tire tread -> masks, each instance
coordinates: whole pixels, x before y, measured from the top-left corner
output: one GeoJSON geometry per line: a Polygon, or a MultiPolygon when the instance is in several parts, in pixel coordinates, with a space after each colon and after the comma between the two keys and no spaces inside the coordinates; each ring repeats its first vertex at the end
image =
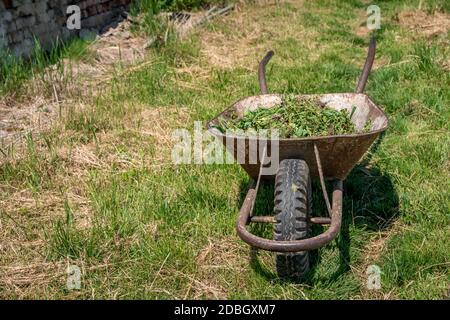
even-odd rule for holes
{"type": "MultiPolygon", "coordinates": [[[[278,241],[295,240],[300,240],[308,237],[310,229],[308,222],[308,218],[311,208],[311,183],[309,173],[309,169],[305,161],[297,159],[286,159],[281,162],[275,180],[275,189],[274,210],[276,223],[274,226],[274,239],[278,241]]],[[[299,278],[304,278],[310,269],[309,252],[307,251],[292,253],[276,253],[276,264],[277,272],[280,277],[299,278]]]]}

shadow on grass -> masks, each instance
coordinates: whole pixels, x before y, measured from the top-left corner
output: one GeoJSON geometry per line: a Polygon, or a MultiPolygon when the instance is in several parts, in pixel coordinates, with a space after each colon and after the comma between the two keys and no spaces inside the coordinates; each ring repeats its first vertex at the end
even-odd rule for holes
{"type": "MultiPolygon", "coordinates": [[[[332,282],[342,275],[349,271],[351,262],[350,251],[352,240],[350,233],[350,227],[362,230],[372,231],[379,231],[388,228],[398,213],[399,201],[390,176],[376,167],[369,167],[370,153],[361,163],[355,167],[344,182],[343,209],[343,217],[341,229],[337,238],[332,242],[338,247],[340,256],[339,266],[335,273],[320,281],[332,282]]],[[[271,215],[273,211],[273,186],[269,184],[262,185],[256,201],[254,215],[271,215]]],[[[279,280],[274,269],[270,270],[261,264],[256,250],[252,248],[250,256],[250,266],[258,273],[270,280],[279,280]]],[[[315,182],[313,186],[313,216],[327,216],[326,209],[319,184],[315,182]]],[[[314,285],[317,266],[321,261],[319,250],[310,251],[311,270],[306,278],[302,281],[291,279],[283,279],[283,281],[298,282],[314,285]]],[[[249,230],[259,236],[272,239],[272,225],[251,224],[249,230]]],[[[312,237],[321,233],[327,228],[319,225],[312,225],[312,237]]],[[[249,184],[244,182],[241,186],[241,204],[245,196],[249,184]]],[[[379,142],[373,145],[372,153],[378,148],[379,142]]],[[[331,190],[331,183],[326,189],[331,190]]]]}
{"type": "Polygon", "coordinates": [[[352,240],[350,234],[350,227],[372,232],[381,231],[389,227],[398,214],[399,206],[398,196],[393,185],[390,175],[381,172],[378,168],[365,166],[363,161],[362,165],[357,165],[352,171],[345,181],[344,186],[343,209],[343,217],[341,229],[338,237],[335,241],[340,253],[340,264],[338,270],[328,279],[332,281],[350,269],[350,248],[352,240]]]}

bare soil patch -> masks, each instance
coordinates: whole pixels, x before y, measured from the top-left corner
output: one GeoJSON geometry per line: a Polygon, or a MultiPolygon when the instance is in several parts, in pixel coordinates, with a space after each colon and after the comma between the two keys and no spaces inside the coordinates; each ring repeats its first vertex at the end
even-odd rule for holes
{"type": "Polygon", "coordinates": [[[418,10],[412,11],[405,11],[401,12],[397,15],[397,19],[399,24],[422,36],[429,38],[436,37],[442,35],[446,35],[450,28],[450,15],[445,13],[435,12],[431,15],[426,14],[424,11],[418,10]]]}

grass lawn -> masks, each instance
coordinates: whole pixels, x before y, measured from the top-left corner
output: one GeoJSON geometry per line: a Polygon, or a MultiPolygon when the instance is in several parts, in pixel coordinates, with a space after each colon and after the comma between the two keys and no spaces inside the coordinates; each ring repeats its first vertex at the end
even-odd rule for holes
{"type": "MultiPolygon", "coordinates": [[[[274,255],[265,251],[251,256],[249,247],[239,239],[235,231],[235,221],[250,179],[238,165],[174,165],[171,160],[173,130],[179,128],[194,129],[194,121],[207,121],[240,98],[259,93],[256,65],[269,48],[276,52],[267,69],[268,91],[282,93],[353,92],[365,58],[370,36],[364,29],[366,1],[336,1],[320,0],[239,5],[238,10],[195,31],[186,39],[149,51],[144,62],[124,73],[119,65],[107,84],[64,103],[68,115],[45,132],[26,136],[23,146],[0,156],[0,298],[168,299],[199,298],[257,299],[442,299],[449,295],[450,265],[450,161],[449,106],[450,86],[448,33],[431,37],[402,23],[399,14],[418,9],[419,1],[380,1],[382,28],[377,33],[378,46],[375,64],[365,91],[388,115],[391,125],[383,138],[354,169],[345,182],[343,227],[337,239],[314,253],[313,269],[305,283],[281,280],[275,275],[274,255]],[[366,268],[374,263],[382,270],[381,290],[367,290],[366,268]],[[81,290],[67,290],[67,265],[77,265],[81,270],[81,290]]],[[[264,186],[255,211],[268,214],[273,208],[273,187],[264,186]]],[[[424,1],[420,8],[431,17],[437,9],[449,15],[448,2],[424,1]]],[[[314,214],[325,214],[320,187],[314,184],[314,214]]],[[[253,232],[272,237],[271,227],[256,226],[253,232]]]]}

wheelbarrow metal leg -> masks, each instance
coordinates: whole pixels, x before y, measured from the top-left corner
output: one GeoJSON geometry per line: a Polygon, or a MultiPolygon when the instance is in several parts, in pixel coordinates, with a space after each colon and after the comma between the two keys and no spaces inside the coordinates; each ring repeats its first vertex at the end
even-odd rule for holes
{"type": "MultiPolygon", "coordinates": [[[[274,216],[250,216],[250,222],[255,223],[277,223],[277,222],[274,216]]],[[[331,223],[331,219],[328,217],[309,217],[308,220],[309,223],[323,225],[328,225],[331,223]]]]}
{"type": "Polygon", "coordinates": [[[334,239],[340,230],[342,218],[342,194],[343,184],[341,179],[334,182],[332,197],[332,213],[330,227],[324,232],[314,237],[300,240],[288,241],[277,241],[259,237],[251,233],[246,229],[246,225],[250,222],[250,211],[256,196],[255,184],[253,183],[246,195],[244,202],[239,213],[237,224],[237,232],[241,239],[253,247],[265,250],[279,252],[293,252],[314,250],[326,244],[334,239]]]}

